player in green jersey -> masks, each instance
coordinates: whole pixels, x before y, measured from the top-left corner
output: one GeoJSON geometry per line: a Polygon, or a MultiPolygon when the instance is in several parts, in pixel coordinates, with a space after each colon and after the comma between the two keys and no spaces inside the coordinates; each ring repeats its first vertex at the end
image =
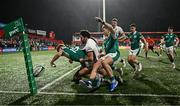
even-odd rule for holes
{"type": "Polygon", "coordinates": [[[174,57],[175,59],[174,54],[174,48],[177,48],[179,43],[179,39],[178,39],[177,35],[173,34],[173,27],[168,27],[168,34],[165,34],[162,39],[160,44],[165,44],[166,48],[165,51],[166,49],[166,53],[172,65],[172,68],[175,69],[176,67],[174,61],[174,57]]]}
{"type": "Polygon", "coordinates": [[[123,36],[119,39],[123,40],[128,39],[130,40],[130,45],[131,47],[129,51],[128,62],[133,68],[135,72],[135,76],[138,75],[136,74],[142,70],[142,65],[137,59],[137,55],[140,49],[140,42],[141,40],[144,44],[145,48],[145,53],[148,49],[148,47],[145,39],[142,34],[136,31],[136,26],[135,24],[131,24],[130,27],[130,29],[131,33],[126,36],[123,36]]]}
{"type": "Polygon", "coordinates": [[[80,62],[81,57],[82,58],[85,58],[86,57],[86,53],[82,50],[78,48],[80,47],[67,47],[63,45],[65,44],[59,44],[57,47],[57,52],[53,58],[50,63],[51,65],[51,66],[55,67],[57,66],[53,63],[60,57],[63,56],[69,59],[69,62],[72,63],[73,61],[80,62]]]}
{"type": "Polygon", "coordinates": [[[109,66],[113,65],[114,62],[117,61],[120,56],[118,40],[117,35],[116,35],[114,30],[112,26],[109,24],[103,21],[101,18],[97,17],[95,19],[99,22],[103,24],[103,28],[102,29],[104,33],[104,34],[107,38],[104,43],[105,52],[105,56],[104,56],[97,60],[97,61],[93,66],[92,73],[91,71],[90,78],[90,83],[91,83],[93,87],[95,85],[92,83],[96,81],[94,81],[97,75],[97,73],[98,69],[102,66],[107,73],[111,80],[110,87],[110,91],[114,91],[118,84],[118,82],[115,78],[113,74],[112,68],[109,66]]]}
{"type": "MultiPolygon", "coordinates": [[[[52,67],[56,67],[55,63],[54,63],[59,57],[63,56],[69,59],[69,61],[71,64],[74,60],[76,62],[80,62],[81,57],[82,58],[85,58],[86,56],[86,55],[85,51],[82,50],[78,47],[67,47],[63,44],[59,44],[57,47],[57,52],[52,59],[50,63],[50,64],[52,67]]],[[[79,70],[75,73],[75,74],[73,78],[73,82],[74,80],[77,84],[78,82],[78,81],[82,78],[78,76],[79,70]]],[[[81,61],[81,68],[86,66],[86,63],[82,63],[81,61]]]]}

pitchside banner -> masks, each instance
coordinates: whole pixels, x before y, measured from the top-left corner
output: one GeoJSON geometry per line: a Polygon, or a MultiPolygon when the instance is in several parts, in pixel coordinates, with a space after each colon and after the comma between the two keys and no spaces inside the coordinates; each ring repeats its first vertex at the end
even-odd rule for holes
{"type": "Polygon", "coordinates": [[[16,52],[18,50],[15,48],[5,48],[7,49],[3,49],[3,53],[5,53],[16,52]]]}
{"type": "Polygon", "coordinates": [[[46,31],[41,30],[37,30],[37,35],[41,35],[46,36],[46,31]]]}
{"type": "Polygon", "coordinates": [[[18,33],[23,32],[25,30],[24,25],[22,19],[23,18],[19,18],[19,19],[8,24],[4,27],[5,35],[5,37],[9,38],[13,36],[18,33]]]}

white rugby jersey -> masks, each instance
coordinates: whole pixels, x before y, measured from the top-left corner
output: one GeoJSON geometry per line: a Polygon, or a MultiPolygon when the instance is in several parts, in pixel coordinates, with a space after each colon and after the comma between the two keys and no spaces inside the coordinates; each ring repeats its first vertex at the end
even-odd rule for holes
{"type": "Polygon", "coordinates": [[[96,60],[98,60],[99,53],[99,49],[97,43],[91,38],[90,37],[87,41],[87,42],[83,49],[84,50],[87,52],[93,51],[95,55],[96,60]]]}

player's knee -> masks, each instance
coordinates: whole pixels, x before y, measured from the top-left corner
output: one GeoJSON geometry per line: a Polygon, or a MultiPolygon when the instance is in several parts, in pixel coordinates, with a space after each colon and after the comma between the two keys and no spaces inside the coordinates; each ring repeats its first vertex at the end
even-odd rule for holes
{"type": "Polygon", "coordinates": [[[107,61],[102,60],[101,62],[104,67],[107,63],[105,62],[107,61]]]}

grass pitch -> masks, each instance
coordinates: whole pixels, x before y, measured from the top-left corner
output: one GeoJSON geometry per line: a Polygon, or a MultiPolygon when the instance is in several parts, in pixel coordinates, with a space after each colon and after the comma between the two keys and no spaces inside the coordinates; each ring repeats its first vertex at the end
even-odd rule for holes
{"type": "MultiPolygon", "coordinates": [[[[170,69],[170,63],[165,54],[159,58],[154,54],[149,52],[149,59],[145,59],[142,52],[141,55],[138,59],[143,65],[143,69],[139,77],[135,79],[132,78],[132,68],[128,65],[124,70],[124,74],[123,78],[126,83],[119,85],[116,91],[111,93],[108,91],[107,86],[103,86],[97,90],[92,93],[88,93],[80,86],[75,84],[71,81],[72,77],[76,70],[72,71],[75,67],[79,66],[79,63],[70,64],[67,59],[62,57],[56,62],[57,66],[56,68],[50,67],[49,62],[55,53],[55,51],[50,51],[32,52],[32,58],[34,67],[39,64],[45,66],[45,71],[41,77],[36,78],[39,90],[44,87],[46,88],[42,90],[41,89],[40,93],[34,96],[29,95],[28,92],[29,91],[26,72],[23,54],[21,53],[6,54],[0,55],[0,104],[10,104],[14,105],[27,104],[33,105],[37,104],[54,105],[69,105],[73,104],[84,105],[104,105],[102,104],[111,105],[180,105],[180,49],[176,50],[178,55],[176,58],[176,69],[170,69]],[[50,84],[50,86],[46,85],[50,84]]],[[[126,59],[128,54],[128,50],[121,50],[121,56],[126,59]]],[[[121,63],[116,65],[120,68],[121,63]]]]}

